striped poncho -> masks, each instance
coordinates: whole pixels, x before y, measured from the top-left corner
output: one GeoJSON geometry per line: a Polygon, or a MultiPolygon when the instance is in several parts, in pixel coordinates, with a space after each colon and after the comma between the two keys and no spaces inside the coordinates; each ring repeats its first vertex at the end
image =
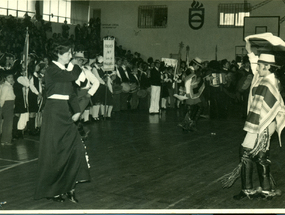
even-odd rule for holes
{"type": "Polygon", "coordinates": [[[251,133],[257,133],[259,136],[269,124],[274,120],[276,120],[276,130],[278,133],[280,145],[281,145],[281,133],[285,125],[285,109],[283,100],[278,89],[278,82],[274,74],[271,74],[261,78],[256,70],[257,61],[258,59],[252,52],[249,57],[254,75],[249,96],[248,107],[248,113],[246,121],[244,126],[244,130],[251,133]]]}
{"type": "Polygon", "coordinates": [[[200,82],[196,74],[193,73],[189,75],[185,78],[185,86],[186,94],[188,98],[186,101],[187,104],[189,105],[193,105],[198,103],[202,101],[201,100],[200,97],[202,93],[205,88],[205,85],[203,81],[201,80],[200,82]],[[194,89],[198,91],[195,94],[194,89]]]}

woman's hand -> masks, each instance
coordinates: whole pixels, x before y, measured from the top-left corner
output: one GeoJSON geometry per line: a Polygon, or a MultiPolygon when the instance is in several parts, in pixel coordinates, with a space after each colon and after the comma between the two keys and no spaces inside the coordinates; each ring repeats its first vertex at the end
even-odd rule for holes
{"type": "Polygon", "coordinates": [[[80,114],[81,113],[77,113],[72,116],[72,120],[75,122],[79,120],[80,114]]]}

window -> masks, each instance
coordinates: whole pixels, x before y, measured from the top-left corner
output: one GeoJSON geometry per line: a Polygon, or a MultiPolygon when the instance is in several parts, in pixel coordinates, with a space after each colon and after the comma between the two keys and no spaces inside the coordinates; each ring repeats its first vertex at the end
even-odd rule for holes
{"type": "Polygon", "coordinates": [[[230,4],[219,4],[218,8],[219,20],[219,27],[243,27],[244,23],[244,17],[249,17],[250,15],[250,4],[248,3],[234,3],[230,4]]]}
{"type": "Polygon", "coordinates": [[[2,15],[6,16],[11,15],[15,17],[23,18],[26,13],[28,13],[29,16],[33,17],[35,14],[35,1],[25,0],[0,0],[0,15],[2,15]]]}
{"type": "Polygon", "coordinates": [[[46,0],[44,1],[43,2],[43,19],[47,21],[63,23],[66,19],[68,25],[69,23],[70,25],[71,7],[71,0],[46,0]]]}
{"type": "Polygon", "coordinates": [[[138,27],[141,28],[166,28],[167,22],[167,13],[168,11],[166,6],[139,6],[138,17],[138,27]]]}

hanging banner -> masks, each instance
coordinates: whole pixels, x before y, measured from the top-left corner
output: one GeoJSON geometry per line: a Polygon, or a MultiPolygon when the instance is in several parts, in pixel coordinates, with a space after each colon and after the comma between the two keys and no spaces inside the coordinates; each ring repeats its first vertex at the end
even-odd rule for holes
{"type": "Polygon", "coordinates": [[[162,58],[161,61],[163,61],[165,64],[165,66],[172,66],[170,67],[176,68],[178,61],[177,59],[167,58],[162,58]]]}
{"type": "Polygon", "coordinates": [[[105,71],[114,71],[115,65],[115,39],[113,38],[106,38],[108,39],[104,39],[103,50],[103,54],[104,60],[103,67],[105,71]]]}
{"type": "MultiPolygon", "coordinates": [[[[177,59],[167,58],[162,58],[161,61],[163,61],[165,65],[165,66],[169,67],[170,65],[174,70],[174,76],[176,76],[177,72],[178,61],[177,59]]],[[[172,85],[173,89],[174,89],[176,85],[174,84],[177,82],[173,82],[173,87],[172,85]]]]}

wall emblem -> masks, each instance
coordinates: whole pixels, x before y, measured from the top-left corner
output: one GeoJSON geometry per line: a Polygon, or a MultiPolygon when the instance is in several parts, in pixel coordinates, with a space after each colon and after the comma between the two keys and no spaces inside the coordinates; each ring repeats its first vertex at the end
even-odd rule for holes
{"type": "Polygon", "coordinates": [[[197,30],[201,28],[203,26],[204,22],[204,17],[205,9],[203,8],[203,4],[198,2],[194,0],[192,4],[191,5],[192,8],[189,9],[189,25],[192,29],[197,30]]]}

